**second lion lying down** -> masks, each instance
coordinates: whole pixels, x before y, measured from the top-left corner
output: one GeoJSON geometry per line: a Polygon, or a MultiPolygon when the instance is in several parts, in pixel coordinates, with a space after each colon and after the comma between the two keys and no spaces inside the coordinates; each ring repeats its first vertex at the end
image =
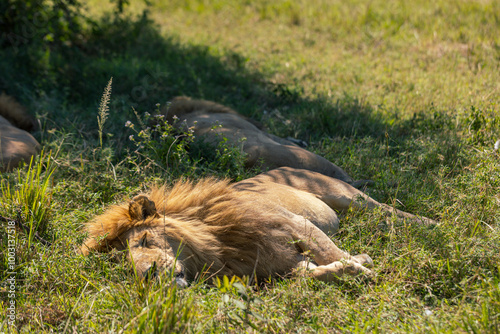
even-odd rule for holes
{"type": "Polygon", "coordinates": [[[173,274],[178,284],[184,286],[186,282],[206,275],[249,276],[254,274],[257,279],[286,275],[300,268],[308,268],[307,273],[317,279],[328,282],[344,275],[371,274],[372,259],[366,254],[352,256],[338,248],[326,234],[337,232],[339,220],[334,210],[345,210],[352,206],[359,210],[380,208],[389,215],[394,214],[400,218],[426,223],[431,221],[398,210],[377,202],[345,182],[311,171],[282,167],[230,185],[227,180],[219,181],[209,178],[198,182],[180,181],[170,189],[163,187],[154,189],[148,194],[141,194],[122,204],[110,208],[87,225],[89,236],[82,246],[82,253],[87,254],[92,250],[106,252],[114,248],[127,252],[129,259],[133,261],[138,274],[144,277],[167,273],[173,274]]]}
{"type": "Polygon", "coordinates": [[[241,115],[231,108],[214,102],[203,100],[194,100],[187,97],[175,97],[163,111],[169,124],[174,124],[175,117],[185,121],[176,124],[181,127],[186,126],[194,131],[194,135],[200,140],[217,145],[223,137],[231,146],[240,148],[245,154],[245,167],[260,167],[263,171],[283,167],[290,167],[314,171],[346,182],[358,188],[366,184],[367,180],[355,181],[341,168],[330,161],[305,149],[286,139],[275,136],[262,130],[260,124],[241,115]]]}

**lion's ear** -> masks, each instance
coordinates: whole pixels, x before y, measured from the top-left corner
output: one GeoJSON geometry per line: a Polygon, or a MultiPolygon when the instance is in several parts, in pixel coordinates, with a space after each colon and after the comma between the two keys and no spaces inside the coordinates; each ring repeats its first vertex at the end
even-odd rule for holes
{"type": "Polygon", "coordinates": [[[149,199],[147,195],[138,195],[131,200],[129,204],[129,215],[132,220],[143,220],[151,216],[156,216],[156,210],[155,203],[149,199]]]}

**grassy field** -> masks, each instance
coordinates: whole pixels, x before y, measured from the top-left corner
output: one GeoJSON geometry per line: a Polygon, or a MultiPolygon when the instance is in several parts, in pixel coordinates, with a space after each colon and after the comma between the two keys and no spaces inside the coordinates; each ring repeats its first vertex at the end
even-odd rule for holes
{"type": "MultiPolygon", "coordinates": [[[[113,3],[91,0],[84,11],[93,21],[84,21],[77,32],[61,36],[47,28],[54,18],[38,19],[26,17],[22,42],[0,49],[0,89],[16,97],[39,119],[40,129],[35,134],[45,150],[32,165],[0,176],[0,215],[22,220],[53,245],[46,246],[32,234],[16,231],[16,311],[18,332],[102,333],[107,332],[271,332],[322,332],[500,333],[500,154],[493,149],[500,136],[500,3],[494,0],[337,1],[317,0],[236,1],[232,0],[150,0],[148,4],[132,0],[120,15],[113,3]],[[367,253],[374,259],[376,276],[373,280],[347,279],[328,285],[300,277],[288,280],[276,280],[258,287],[246,286],[242,280],[219,282],[217,286],[199,283],[181,291],[159,281],[148,284],[135,280],[127,263],[116,259],[115,254],[94,254],[86,258],[76,252],[85,237],[81,227],[104,208],[144,189],[151,183],[172,182],[183,175],[195,178],[210,175],[238,180],[255,174],[241,169],[241,156],[230,150],[223,157],[205,157],[199,162],[180,146],[176,162],[170,169],[155,160],[151,144],[124,124],[131,120],[140,131],[137,115],[152,112],[178,94],[218,101],[262,122],[274,134],[308,140],[310,149],[343,167],[354,179],[370,179],[376,182],[367,192],[381,202],[439,221],[436,226],[394,225],[385,221],[380,212],[343,214],[339,233],[331,237],[340,247],[354,254],[367,253]],[[112,77],[111,96],[100,108],[103,92],[112,77]]],[[[0,231],[0,287],[2,308],[7,311],[9,267],[7,248],[8,222],[3,222],[0,231]]],[[[0,312],[0,332],[15,331],[4,312],[0,312]]]]}

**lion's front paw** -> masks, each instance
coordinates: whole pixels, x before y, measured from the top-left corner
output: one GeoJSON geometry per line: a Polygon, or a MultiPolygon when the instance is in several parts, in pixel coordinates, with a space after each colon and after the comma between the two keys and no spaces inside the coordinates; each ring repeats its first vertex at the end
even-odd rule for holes
{"type": "Polygon", "coordinates": [[[362,276],[372,277],[374,276],[374,272],[363,265],[358,263],[352,262],[348,263],[344,263],[343,270],[344,273],[353,276],[364,275],[362,276]]]}
{"type": "Polygon", "coordinates": [[[374,266],[373,260],[371,258],[368,254],[359,254],[352,257],[356,260],[356,261],[365,267],[369,268],[373,268],[374,266]]]}

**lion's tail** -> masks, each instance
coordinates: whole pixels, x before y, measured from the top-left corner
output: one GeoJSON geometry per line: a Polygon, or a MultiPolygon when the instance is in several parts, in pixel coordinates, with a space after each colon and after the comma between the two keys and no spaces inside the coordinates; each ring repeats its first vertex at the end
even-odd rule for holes
{"type": "Polygon", "coordinates": [[[20,104],[12,97],[3,93],[0,96],[0,115],[6,119],[10,122],[15,126],[24,130],[29,131],[33,130],[35,123],[33,118],[27,113],[25,108],[20,104]]]}

